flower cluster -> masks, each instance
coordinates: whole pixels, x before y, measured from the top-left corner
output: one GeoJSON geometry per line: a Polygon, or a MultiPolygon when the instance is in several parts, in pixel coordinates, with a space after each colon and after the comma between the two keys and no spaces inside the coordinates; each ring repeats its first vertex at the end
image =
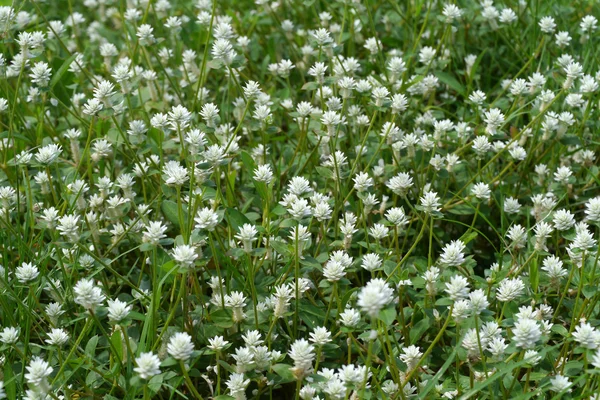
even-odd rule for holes
{"type": "Polygon", "coordinates": [[[0,377],[0,398],[275,398],[320,399],[547,398],[600,399],[600,341],[599,300],[600,169],[597,164],[600,88],[597,7],[578,7],[565,0],[523,1],[201,0],[45,0],[0,6],[0,125],[0,377]]]}

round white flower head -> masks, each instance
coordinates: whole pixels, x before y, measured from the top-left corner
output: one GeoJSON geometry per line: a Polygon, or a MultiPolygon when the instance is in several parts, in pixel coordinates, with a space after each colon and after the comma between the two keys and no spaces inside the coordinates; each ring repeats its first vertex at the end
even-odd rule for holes
{"type": "Polygon", "coordinates": [[[486,310],[490,303],[489,302],[485,293],[482,289],[477,289],[469,294],[469,298],[471,309],[474,315],[479,315],[482,311],[486,310]]]}
{"type": "Polygon", "coordinates": [[[518,320],[515,324],[513,331],[513,340],[516,346],[523,349],[531,349],[535,347],[536,343],[540,340],[541,336],[541,330],[539,325],[536,320],[525,318],[523,318],[518,320]]]}
{"type": "Polygon", "coordinates": [[[471,194],[475,197],[480,200],[489,200],[491,192],[488,185],[484,183],[481,182],[474,185],[471,191],[471,194]]]}
{"type": "Polygon", "coordinates": [[[310,341],[314,343],[316,345],[321,346],[327,343],[331,342],[331,332],[330,332],[324,327],[318,327],[314,329],[314,330],[310,335],[310,341]]]}
{"type": "Polygon", "coordinates": [[[209,343],[207,347],[212,350],[218,352],[222,351],[223,350],[228,346],[229,342],[225,340],[224,340],[222,336],[215,336],[215,337],[208,339],[209,343]]]}
{"type": "Polygon", "coordinates": [[[423,354],[418,346],[412,345],[402,349],[403,354],[398,357],[407,365],[408,372],[409,371],[416,367],[420,359],[423,354]]]}
{"type": "Polygon", "coordinates": [[[69,337],[68,333],[64,330],[60,328],[53,328],[48,334],[48,339],[46,339],[46,343],[57,346],[62,346],[68,342],[69,338],[69,337]]]}
{"type": "Polygon", "coordinates": [[[41,358],[36,356],[32,359],[30,363],[27,367],[27,373],[25,374],[25,378],[30,386],[35,390],[44,394],[48,392],[50,388],[47,377],[52,373],[53,369],[46,361],[41,358]]]}
{"type": "Polygon", "coordinates": [[[254,179],[259,182],[263,182],[267,184],[267,185],[271,183],[272,182],[274,177],[273,174],[272,170],[270,166],[265,164],[266,165],[261,165],[257,167],[258,168],[254,170],[254,179]]]}
{"type": "Polygon", "coordinates": [[[368,271],[374,271],[381,267],[382,263],[382,261],[379,255],[375,253],[368,253],[363,256],[361,264],[361,267],[368,271]]]}
{"type": "Polygon", "coordinates": [[[572,334],[576,342],[581,346],[587,349],[597,349],[600,345],[600,332],[596,329],[586,322],[582,322],[579,326],[577,326],[572,334]]]}
{"type": "Polygon", "coordinates": [[[372,318],[376,317],[381,309],[392,302],[394,293],[392,288],[381,278],[376,278],[371,280],[363,287],[359,293],[357,303],[361,308],[365,312],[372,318]]]}
{"type": "Polygon", "coordinates": [[[93,310],[100,305],[101,305],[105,298],[100,288],[95,285],[92,279],[84,279],[79,281],[78,281],[74,288],[74,301],[78,304],[89,310],[93,310]]]}
{"type": "Polygon", "coordinates": [[[524,284],[520,278],[516,278],[512,279],[505,279],[500,282],[500,285],[497,290],[497,299],[500,301],[505,302],[514,300],[520,296],[523,292],[525,288],[524,284]]]}
{"type": "Polygon", "coordinates": [[[19,338],[19,329],[14,327],[5,327],[0,334],[0,340],[1,342],[9,345],[17,342],[19,338]]]}
{"type": "Polygon", "coordinates": [[[431,191],[427,191],[420,199],[421,207],[423,208],[424,212],[428,214],[432,214],[441,210],[440,205],[441,207],[440,199],[437,194],[438,193],[431,191]]]}
{"type": "Polygon", "coordinates": [[[151,352],[147,352],[145,353],[141,353],[140,356],[135,359],[136,366],[133,370],[143,379],[149,379],[156,375],[160,374],[160,360],[157,355],[156,355],[151,352]]]}
{"type": "Polygon", "coordinates": [[[198,210],[197,216],[195,217],[196,227],[198,229],[204,229],[208,231],[213,231],[218,223],[218,217],[217,213],[207,207],[202,209],[198,210]]]}
{"type": "Polygon", "coordinates": [[[192,343],[192,339],[190,335],[184,332],[177,332],[171,337],[167,346],[167,351],[174,359],[182,361],[187,361],[191,356],[194,350],[194,344],[192,343]]]}
{"type": "Polygon", "coordinates": [[[226,382],[227,388],[229,389],[229,393],[237,399],[241,399],[245,398],[244,392],[247,386],[249,385],[250,381],[249,379],[245,379],[244,373],[232,373],[229,378],[226,382]]]}
{"type": "Polygon", "coordinates": [[[113,300],[107,300],[108,308],[108,316],[110,321],[117,323],[127,318],[127,317],[130,312],[132,307],[125,302],[119,300],[117,299],[113,300]]]}
{"type": "Polygon", "coordinates": [[[568,378],[562,375],[559,374],[550,380],[551,385],[550,390],[551,390],[555,392],[571,392],[572,389],[570,388],[572,384],[571,383],[568,378]]]}
{"type": "Polygon", "coordinates": [[[464,249],[465,251],[466,245],[460,240],[452,241],[443,248],[443,252],[439,259],[439,263],[444,266],[452,267],[452,266],[456,267],[459,266],[465,262],[464,249]]]}
{"type": "Polygon", "coordinates": [[[183,269],[187,269],[193,267],[195,261],[198,257],[194,247],[187,245],[184,244],[176,246],[172,251],[173,258],[179,267],[183,269]]]}
{"type": "Polygon", "coordinates": [[[39,274],[38,268],[32,263],[27,263],[23,262],[21,266],[16,268],[15,275],[18,281],[24,284],[31,281],[35,280],[39,274]]]}
{"type": "Polygon", "coordinates": [[[294,362],[294,367],[299,374],[308,373],[312,368],[312,363],[315,357],[314,351],[314,347],[308,341],[304,339],[299,339],[293,342],[288,353],[290,357],[294,362]]]}
{"type": "Polygon", "coordinates": [[[347,327],[357,327],[360,322],[361,318],[360,313],[356,310],[351,308],[343,311],[339,316],[339,317],[341,324],[347,327]]]}
{"type": "Polygon", "coordinates": [[[446,288],[445,291],[451,299],[455,301],[465,299],[469,296],[469,285],[468,281],[464,276],[456,275],[451,277],[449,282],[445,284],[446,288]]]}

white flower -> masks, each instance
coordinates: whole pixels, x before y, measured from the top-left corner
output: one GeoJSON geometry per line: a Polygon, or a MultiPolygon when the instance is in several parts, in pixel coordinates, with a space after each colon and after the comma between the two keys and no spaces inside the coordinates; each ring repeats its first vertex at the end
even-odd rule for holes
{"type": "Polygon", "coordinates": [[[339,316],[340,321],[344,326],[349,327],[355,327],[359,324],[361,319],[360,314],[357,310],[351,308],[343,311],[339,316]]]}
{"type": "Polygon", "coordinates": [[[555,29],[556,25],[554,20],[551,16],[547,16],[542,18],[539,22],[539,25],[543,33],[552,33],[555,29]]]}
{"type": "Polygon", "coordinates": [[[567,392],[571,392],[571,383],[568,378],[559,374],[550,380],[551,384],[550,390],[554,391],[555,392],[561,392],[565,391],[567,392]]]}
{"type": "Polygon", "coordinates": [[[500,285],[497,290],[497,300],[504,302],[511,301],[519,297],[523,292],[525,288],[524,284],[520,278],[515,278],[513,279],[505,279],[500,282],[500,285]]]}
{"type": "Polygon", "coordinates": [[[587,349],[597,349],[600,345],[600,332],[594,328],[587,322],[583,322],[578,326],[577,326],[572,334],[575,341],[581,346],[587,349]]]}
{"type": "Polygon", "coordinates": [[[109,320],[113,322],[119,322],[126,318],[130,312],[132,307],[125,302],[119,300],[119,299],[113,300],[107,300],[108,308],[107,306],[109,320]]]}
{"type": "Polygon", "coordinates": [[[456,275],[450,278],[450,282],[445,284],[446,288],[445,291],[452,300],[456,301],[462,299],[466,299],[469,295],[469,285],[467,279],[460,275],[456,275]]]}
{"type": "Polygon", "coordinates": [[[255,226],[247,223],[240,227],[238,233],[234,237],[239,240],[243,243],[244,249],[246,252],[250,252],[252,249],[252,242],[256,241],[258,232],[255,226]]]}
{"type": "Polygon", "coordinates": [[[327,343],[331,342],[331,332],[330,332],[324,327],[318,327],[314,329],[314,330],[310,335],[310,341],[317,345],[321,346],[327,343]]]}
{"type": "Polygon", "coordinates": [[[145,228],[143,235],[143,240],[145,243],[149,243],[153,245],[157,245],[161,239],[167,238],[165,234],[167,227],[163,225],[161,221],[150,221],[148,225],[145,228]]]}
{"type": "Polygon", "coordinates": [[[104,106],[102,102],[97,98],[93,98],[89,100],[88,100],[84,106],[83,107],[83,113],[87,114],[88,115],[93,116],[95,115],[102,110],[104,106]]]}
{"type": "Polygon", "coordinates": [[[163,173],[165,176],[165,184],[175,186],[180,186],[189,180],[187,168],[181,166],[179,162],[175,161],[168,161],[163,168],[163,173]]]}
{"type": "Polygon", "coordinates": [[[403,354],[398,357],[407,365],[407,370],[409,371],[416,367],[420,359],[423,354],[418,346],[412,345],[402,349],[403,354]]]}
{"type": "Polygon", "coordinates": [[[193,247],[188,245],[182,244],[183,245],[178,245],[172,250],[172,254],[173,258],[180,267],[185,269],[193,267],[195,261],[198,257],[197,253],[193,247]]]}
{"type": "Polygon", "coordinates": [[[249,379],[245,379],[244,374],[240,373],[232,373],[226,383],[228,389],[230,394],[237,399],[245,399],[244,393],[247,386],[249,385],[250,381],[249,379]]]}
{"type": "Polygon", "coordinates": [[[460,240],[452,241],[443,248],[443,252],[439,260],[440,264],[448,267],[452,266],[457,267],[464,263],[465,261],[464,251],[466,247],[464,243],[460,240]]]}
{"type": "Polygon", "coordinates": [[[94,284],[93,280],[89,279],[84,279],[79,281],[78,281],[73,290],[75,295],[74,298],[75,303],[80,305],[89,310],[92,310],[99,306],[105,300],[105,296],[102,293],[101,289],[94,284]]]}
{"type": "Polygon", "coordinates": [[[290,357],[294,362],[294,367],[301,375],[309,372],[312,368],[312,363],[315,357],[314,351],[314,347],[308,341],[304,339],[298,339],[292,344],[288,353],[290,357]]]}
{"type": "Polygon", "coordinates": [[[37,266],[33,265],[33,263],[27,263],[23,262],[21,266],[16,268],[15,275],[19,282],[24,284],[31,281],[36,279],[39,274],[39,270],[38,270],[37,266]]]}
{"type": "Polygon", "coordinates": [[[480,182],[474,185],[470,193],[478,199],[483,200],[489,200],[491,192],[488,185],[480,182]]]}
{"type": "Polygon", "coordinates": [[[405,214],[403,208],[399,207],[395,207],[390,209],[386,213],[386,219],[391,223],[399,228],[401,228],[408,224],[409,221],[405,214]]]}
{"type": "Polygon", "coordinates": [[[400,173],[389,180],[385,185],[396,194],[402,196],[404,196],[413,185],[413,181],[411,176],[407,173],[400,173]]]}
{"type": "Polygon", "coordinates": [[[47,86],[51,76],[51,69],[46,62],[37,62],[32,68],[30,74],[31,79],[32,77],[32,83],[34,83],[41,87],[45,87],[47,86]]]}
{"type": "Polygon", "coordinates": [[[208,339],[209,343],[207,347],[212,350],[218,352],[219,352],[225,349],[229,343],[229,342],[224,340],[222,336],[215,336],[215,337],[208,339]]]}
{"type": "Polygon", "coordinates": [[[136,366],[133,370],[143,379],[149,379],[156,375],[160,374],[160,360],[157,355],[156,355],[151,352],[147,352],[145,353],[141,353],[140,356],[135,359],[136,366]]]}
{"type": "Polygon", "coordinates": [[[273,173],[271,167],[268,165],[260,165],[254,171],[254,179],[259,182],[263,182],[267,184],[267,185],[271,183],[273,180],[273,173]]]}
{"type": "Polygon", "coordinates": [[[374,271],[381,267],[382,263],[382,261],[379,255],[375,253],[368,253],[363,256],[361,264],[361,267],[368,271],[374,271]]]}
{"type": "Polygon", "coordinates": [[[376,278],[371,280],[363,287],[359,293],[357,303],[362,309],[365,312],[372,318],[376,317],[381,309],[392,302],[394,293],[393,290],[383,279],[376,278]]]}
{"type": "Polygon", "coordinates": [[[43,393],[47,393],[50,389],[49,384],[47,379],[50,375],[54,369],[46,361],[41,358],[36,356],[32,360],[26,368],[28,372],[25,374],[25,378],[29,384],[36,390],[43,393]]]}
{"type": "Polygon", "coordinates": [[[553,221],[555,229],[562,231],[570,229],[575,223],[574,215],[568,210],[561,209],[556,211],[553,216],[553,221]]]}
{"type": "Polygon", "coordinates": [[[167,346],[167,353],[177,360],[186,361],[190,358],[194,350],[194,346],[190,335],[184,332],[177,332],[171,337],[167,346]]]}
{"type": "Polygon", "coordinates": [[[435,212],[439,212],[441,210],[440,205],[441,207],[440,199],[436,192],[428,191],[420,198],[421,206],[427,214],[431,214],[435,212]]]}
{"type": "Polygon", "coordinates": [[[46,341],[47,344],[58,346],[62,346],[67,343],[69,339],[69,335],[68,334],[65,330],[58,328],[53,328],[48,334],[48,338],[46,341]]]}
{"type": "Polygon", "coordinates": [[[46,165],[50,164],[56,161],[62,152],[61,146],[56,144],[49,144],[39,149],[35,157],[37,161],[41,164],[46,165]]]}
{"type": "Polygon", "coordinates": [[[485,293],[482,289],[477,289],[469,294],[469,298],[471,310],[474,314],[479,315],[483,311],[489,306],[489,302],[485,293]]]}
{"type": "Polygon", "coordinates": [[[9,345],[17,342],[19,338],[19,329],[14,327],[5,327],[0,334],[0,340],[1,342],[9,345]]]}
{"type": "Polygon", "coordinates": [[[540,340],[541,336],[541,329],[536,320],[525,318],[523,318],[518,320],[515,324],[513,331],[513,340],[516,346],[525,349],[531,349],[535,347],[536,343],[540,340]]]}
{"type": "Polygon", "coordinates": [[[218,222],[218,215],[214,211],[209,208],[204,208],[197,211],[197,215],[194,220],[196,221],[196,228],[200,229],[204,229],[208,231],[213,231],[218,222]]]}

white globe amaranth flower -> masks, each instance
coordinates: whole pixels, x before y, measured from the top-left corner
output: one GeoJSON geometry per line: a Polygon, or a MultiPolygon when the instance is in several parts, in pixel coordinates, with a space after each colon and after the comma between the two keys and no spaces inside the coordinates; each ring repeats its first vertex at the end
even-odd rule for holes
{"type": "Polygon", "coordinates": [[[0,333],[0,341],[8,345],[15,344],[19,339],[19,329],[15,327],[5,327],[0,333]]]}
{"type": "Polygon", "coordinates": [[[542,333],[539,325],[536,320],[525,318],[523,318],[518,320],[515,324],[513,331],[513,341],[516,347],[524,349],[531,349],[535,347],[537,343],[541,338],[542,333]]]}
{"type": "Polygon", "coordinates": [[[37,267],[32,263],[27,263],[23,262],[21,266],[17,267],[15,272],[15,276],[19,282],[24,284],[31,281],[35,280],[39,275],[39,271],[37,267]]]}
{"type": "Polygon", "coordinates": [[[111,322],[117,323],[127,318],[132,309],[132,306],[118,299],[112,300],[108,299],[107,303],[108,317],[111,322]]]}
{"type": "Polygon", "coordinates": [[[160,368],[160,360],[157,355],[150,352],[146,352],[140,354],[135,360],[136,367],[133,370],[143,379],[148,380],[154,376],[161,373],[160,368]]]}
{"type": "Polygon", "coordinates": [[[189,360],[194,350],[194,344],[192,343],[192,339],[190,335],[184,332],[177,332],[170,338],[167,347],[167,351],[170,356],[177,360],[186,362],[185,361],[189,360]]]}
{"type": "Polygon", "coordinates": [[[74,294],[74,301],[86,309],[93,311],[96,307],[100,306],[104,301],[105,297],[100,288],[95,285],[92,279],[83,279],[77,282],[73,290],[74,294]]]}
{"type": "Polygon", "coordinates": [[[359,292],[357,305],[372,318],[376,317],[381,309],[388,305],[393,301],[394,291],[383,279],[377,278],[370,280],[359,292]]]}

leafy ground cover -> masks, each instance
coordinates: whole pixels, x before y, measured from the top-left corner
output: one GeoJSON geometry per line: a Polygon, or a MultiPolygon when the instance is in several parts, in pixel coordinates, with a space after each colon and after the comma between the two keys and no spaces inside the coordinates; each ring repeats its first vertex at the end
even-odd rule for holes
{"type": "Polygon", "coordinates": [[[597,399],[600,388],[599,289],[600,171],[597,165],[599,103],[598,5],[594,1],[266,0],[70,0],[16,1],[0,6],[0,355],[0,398],[19,399],[418,399],[597,399]]]}

